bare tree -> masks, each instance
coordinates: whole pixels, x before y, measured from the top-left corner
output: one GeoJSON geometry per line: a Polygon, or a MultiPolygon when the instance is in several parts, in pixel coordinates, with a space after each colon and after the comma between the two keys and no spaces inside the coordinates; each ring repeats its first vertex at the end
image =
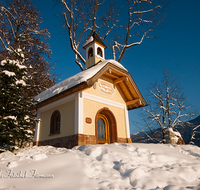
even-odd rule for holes
{"type": "Polygon", "coordinates": [[[23,49],[24,56],[27,58],[25,62],[26,66],[30,66],[34,69],[31,69],[29,74],[32,76],[32,82],[31,80],[32,89],[29,93],[33,96],[50,87],[55,83],[55,77],[50,73],[51,69],[50,63],[44,59],[44,56],[50,57],[51,51],[48,45],[45,41],[50,35],[47,29],[40,29],[40,24],[42,23],[42,19],[39,14],[39,12],[34,6],[32,2],[28,0],[9,0],[4,3],[0,2],[0,59],[2,60],[6,58],[14,59],[14,57],[17,53],[16,51],[19,49],[23,49]]]}
{"type": "MultiPolygon", "coordinates": [[[[162,141],[165,142],[165,137],[166,129],[169,129],[176,130],[176,127],[180,126],[184,127],[185,125],[190,126],[188,125],[192,125],[189,121],[193,116],[194,118],[195,112],[190,111],[191,106],[186,105],[186,98],[181,90],[181,89],[176,80],[170,73],[170,72],[165,69],[164,70],[164,76],[162,81],[159,85],[157,82],[155,84],[151,84],[149,88],[148,87],[149,94],[147,97],[147,101],[149,104],[148,108],[144,108],[143,111],[144,109],[143,117],[145,121],[145,126],[152,130],[152,128],[156,129],[156,128],[160,127],[162,131],[162,141]]],[[[156,139],[155,135],[153,138],[156,139]]]]}
{"type": "Polygon", "coordinates": [[[63,15],[65,20],[65,26],[68,32],[69,39],[71,47],[75,54],[75,61],[82,70],[84,69],[84,65],[86,61],[81,51],[83,43],[91,36],[94,31],[101,37],[102,41],[106,40],[110,36],[109,40],[111,43],[110,47],[112,51],[113,57],[116,60],[120,62],[124,54],[127,49],[140,44],[143,42],[144,38],[149,38],[149,32],[153,31],[156,25],[158,25],[161,20],[161,11],[166,4],[168,0],[127,0],[119,1],[115,0],[111,1],[99,0],[61,0],[61,1],[65,8],[63,15]]]}
{"type": "Polygon", "coordinates": [[[195,145],[194,140],[198,140],[199,142],[200,139],[195,137],[198,135],[195,135],[200,133],[198,130],[198,129],[200,126],[200,125],[198,125],[196,126],[192,129],[191,136],[189,144],[190,144],[194,145],[194,143],[195,145]]]}

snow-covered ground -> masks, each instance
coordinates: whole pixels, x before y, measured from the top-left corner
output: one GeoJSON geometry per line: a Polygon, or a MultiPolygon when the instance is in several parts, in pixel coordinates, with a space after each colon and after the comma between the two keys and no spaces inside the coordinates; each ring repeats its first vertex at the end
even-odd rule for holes
{"type": "Polygon", "coordinates": [[[104,190],[133,189],[137,190],[144,189],[173,190],[196,189],[200,189],[200,148],[190,145],[177,145],[149,144],[123,144],[113,143],[115,144],[93,145],[86,145],[73,148],[75,149],[56,148],[49,146],[33,147],[22,150],[16,154],[5,152],[0,154],[0,190],[14,189],[15,190],[48,190],[104,190]]]}

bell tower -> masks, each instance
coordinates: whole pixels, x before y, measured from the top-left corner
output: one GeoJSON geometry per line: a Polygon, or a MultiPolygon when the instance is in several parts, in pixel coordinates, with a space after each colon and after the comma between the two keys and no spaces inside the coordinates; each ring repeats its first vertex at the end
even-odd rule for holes
{"type": "Polygon", "coordinates": [[[92,36],[89,38],[83,46],[84,49],[86,49],[86,62],[85,69],[87,69],[95,65],[104,60],[105,60],[105,54],[104,49],[108,47],[102,42],[102,41],[96,33],[97,32],[93,32],[92,36]]]}

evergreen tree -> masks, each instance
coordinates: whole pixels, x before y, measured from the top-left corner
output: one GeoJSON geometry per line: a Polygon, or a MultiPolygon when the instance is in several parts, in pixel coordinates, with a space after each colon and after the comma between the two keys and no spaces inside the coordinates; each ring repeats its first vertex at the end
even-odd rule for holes
{"type": "Polygon", "coordinates": [[[11,54],[11,59],[6,59],[1,61],[0,70],[0,108],[1,106],[0,113],[0,146],[3,147],[9,146],[8,147],[16,145],[22,147],[25,141],[32,139],[33,135],[31,130],[34,124],[34,112],[30,110],[34,105],[34,100],[28,94],[30,87],[30,81],[31,77],[28,74],[28,70],[32,68],[25,67],[25,60],[23,55],[22,50],[18,49],[18,50],[11,54]]]}

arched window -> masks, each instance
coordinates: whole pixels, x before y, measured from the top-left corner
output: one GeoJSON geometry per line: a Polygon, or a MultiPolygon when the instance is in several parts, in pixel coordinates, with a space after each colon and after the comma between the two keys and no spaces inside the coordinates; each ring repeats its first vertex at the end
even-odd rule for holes
{"type": "Polygon", "coordinates": [[[93,57],[93,48],[90,48],[88,51],[88,58],[93,57]]]}
{"type": "Polygon", "coordinates": [[[51,123],[50,130],[50,134],[52,134],[57,133],[55,134],[60,133],[60,124],[61,116],[59,111],[57,110],[55,111],[54,111],[51,117],[51,123]]]}
{"type": "Polygon", "coordinates": [[[99,47],[97,49],[97,55],[101,56],[102,58],[103,56],[102,49],[99,47]]]}

